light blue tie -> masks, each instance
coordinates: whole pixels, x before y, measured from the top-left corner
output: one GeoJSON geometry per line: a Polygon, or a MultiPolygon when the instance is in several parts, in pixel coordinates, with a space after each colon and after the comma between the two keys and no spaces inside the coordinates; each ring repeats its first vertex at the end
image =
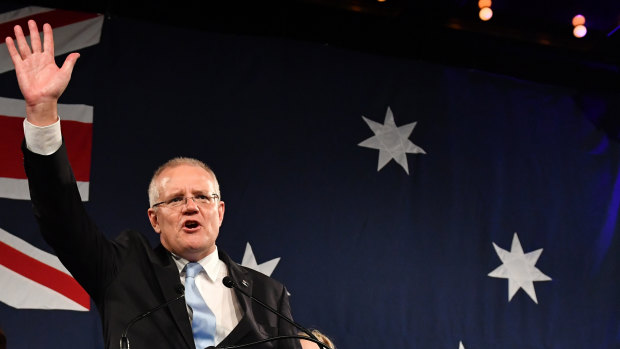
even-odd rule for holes
{"type": "Polygon", "coordinates": [[[209,346],[214,346],[215,326],[215,316],[203,299],[198,290],[195,283],[195,278],[203,269],[199,263],[192,262],[186,265],[185,293],[186,303],[191,307],[193,315],[192,318],[192,328],[195,344],[197,349],[203,349],[209,346]]]}

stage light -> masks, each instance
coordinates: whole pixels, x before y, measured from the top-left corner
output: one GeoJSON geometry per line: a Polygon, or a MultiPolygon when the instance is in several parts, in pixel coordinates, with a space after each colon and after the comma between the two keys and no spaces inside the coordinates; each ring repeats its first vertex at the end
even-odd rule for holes
{"type": "Polygon", "coordinates": [[[478,5],[480,9],[487,7],[489,7],[490,8],[492,4],[492,1],[490,0],[479,0],[478,5]]]}
{"type": "Polygon", "coordinates": [[[583,25],[578,25],[576,26],[575,26],[573,31],[573,35],[578,38],[583,38],[587,33],[587,28],[583,25]]]}
{"type": "Polygon", "coordinates": [[[585,25],[586,20],[584,16],[580,14],[577,15],[572,18],[572,23],[574,27],[573,31],[573,35],[578,38],[583,38],[587,33],[587,29],[585,25]]]}
{"type": "Polygon", "coordinates": [[[480,19],[484,21],[487,21],[491,19],[493,15],[493,12],[490,7],[485,7],[480,9],[479,14],[480,19]]]}
{"type": "Polygon", "coordinates": [[[579,14],[575,16],[574,16],[572,20],[572,25],[574,26],[585,25],[585,18],[583,15],[579,14]]]}

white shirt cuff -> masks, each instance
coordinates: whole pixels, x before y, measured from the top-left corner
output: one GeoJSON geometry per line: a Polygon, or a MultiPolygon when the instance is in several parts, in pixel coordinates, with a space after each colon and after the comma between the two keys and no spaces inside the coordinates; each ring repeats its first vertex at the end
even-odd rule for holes
{"type": "Polygon", "coordinates": [[[60,119],[53,124],[41,127],[33,125],[25,119],[23,124],[26,146],[30,151],[40,155],[50,155],[57,151],[62,146],[62,137],[60,123],[60,119]]]}

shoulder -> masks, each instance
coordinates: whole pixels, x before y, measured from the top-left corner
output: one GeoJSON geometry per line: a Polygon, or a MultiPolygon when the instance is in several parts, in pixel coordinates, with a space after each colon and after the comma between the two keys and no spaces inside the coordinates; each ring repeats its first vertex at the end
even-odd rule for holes
{"type": "Polygon", "coordinates": [[[169,252],[158,242],[154,247],[151,241],[142,233],[134,230],[124,230],[115,238],[113,243],[118,253],[126,258],[132,259],[141,258],[147,258],[153,262],[162,263],[168,263],[171,258],[169,252]]]}
{"type": "Polygon", "coordinates": [[[249,278],[253,280],[256,284],[260,284],[271,285],[277,288],[284,288],[283,284],[277,280],[258,271],[239,265],[239,267],[245,270],[249,278]]]}
{"type": "Polygon", "coordinates": [[[118,265],[121,266],[128,264],[147,266],[153,267],[154,266],[166,268],[174,264],[172,256],[159,242],[154,247],[151,241],[143,233],[133,230],[124,230],[114,239],[113,244],[116,253],[118,257],[118,265]]]}
{"type": "Polygon", "coordinates": [[[150,244],[148,240],[145,235],[137,231],[133,230],[124,230],[116,237],[114,241],[118,244],[124,246],[130,247],[131,246],[146,246],[150,247],[150,244]]]}
{"type": "Polygon", "coordinates": [[[273,289],[284,290],[284,285],[277,280],[253,269],[241,265],[235,262],[223,251],[218,249],[220,259],[226,264],[230,274],[230,276],[238,282],[242,282],[246,279],[257,285],[265,286],[273,289]]]}

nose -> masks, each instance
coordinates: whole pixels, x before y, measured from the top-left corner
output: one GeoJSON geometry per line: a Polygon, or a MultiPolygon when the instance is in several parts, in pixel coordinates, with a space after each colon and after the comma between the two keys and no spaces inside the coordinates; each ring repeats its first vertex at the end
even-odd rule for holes
{"type": "Polygon", "coordinates": [[[196,202],[195,202],[193,197],[185,197],[185,202],[183,206],[183,210],[185,213],[190,212],[195,212],[199,211],[199,207],[196,202]]]}

